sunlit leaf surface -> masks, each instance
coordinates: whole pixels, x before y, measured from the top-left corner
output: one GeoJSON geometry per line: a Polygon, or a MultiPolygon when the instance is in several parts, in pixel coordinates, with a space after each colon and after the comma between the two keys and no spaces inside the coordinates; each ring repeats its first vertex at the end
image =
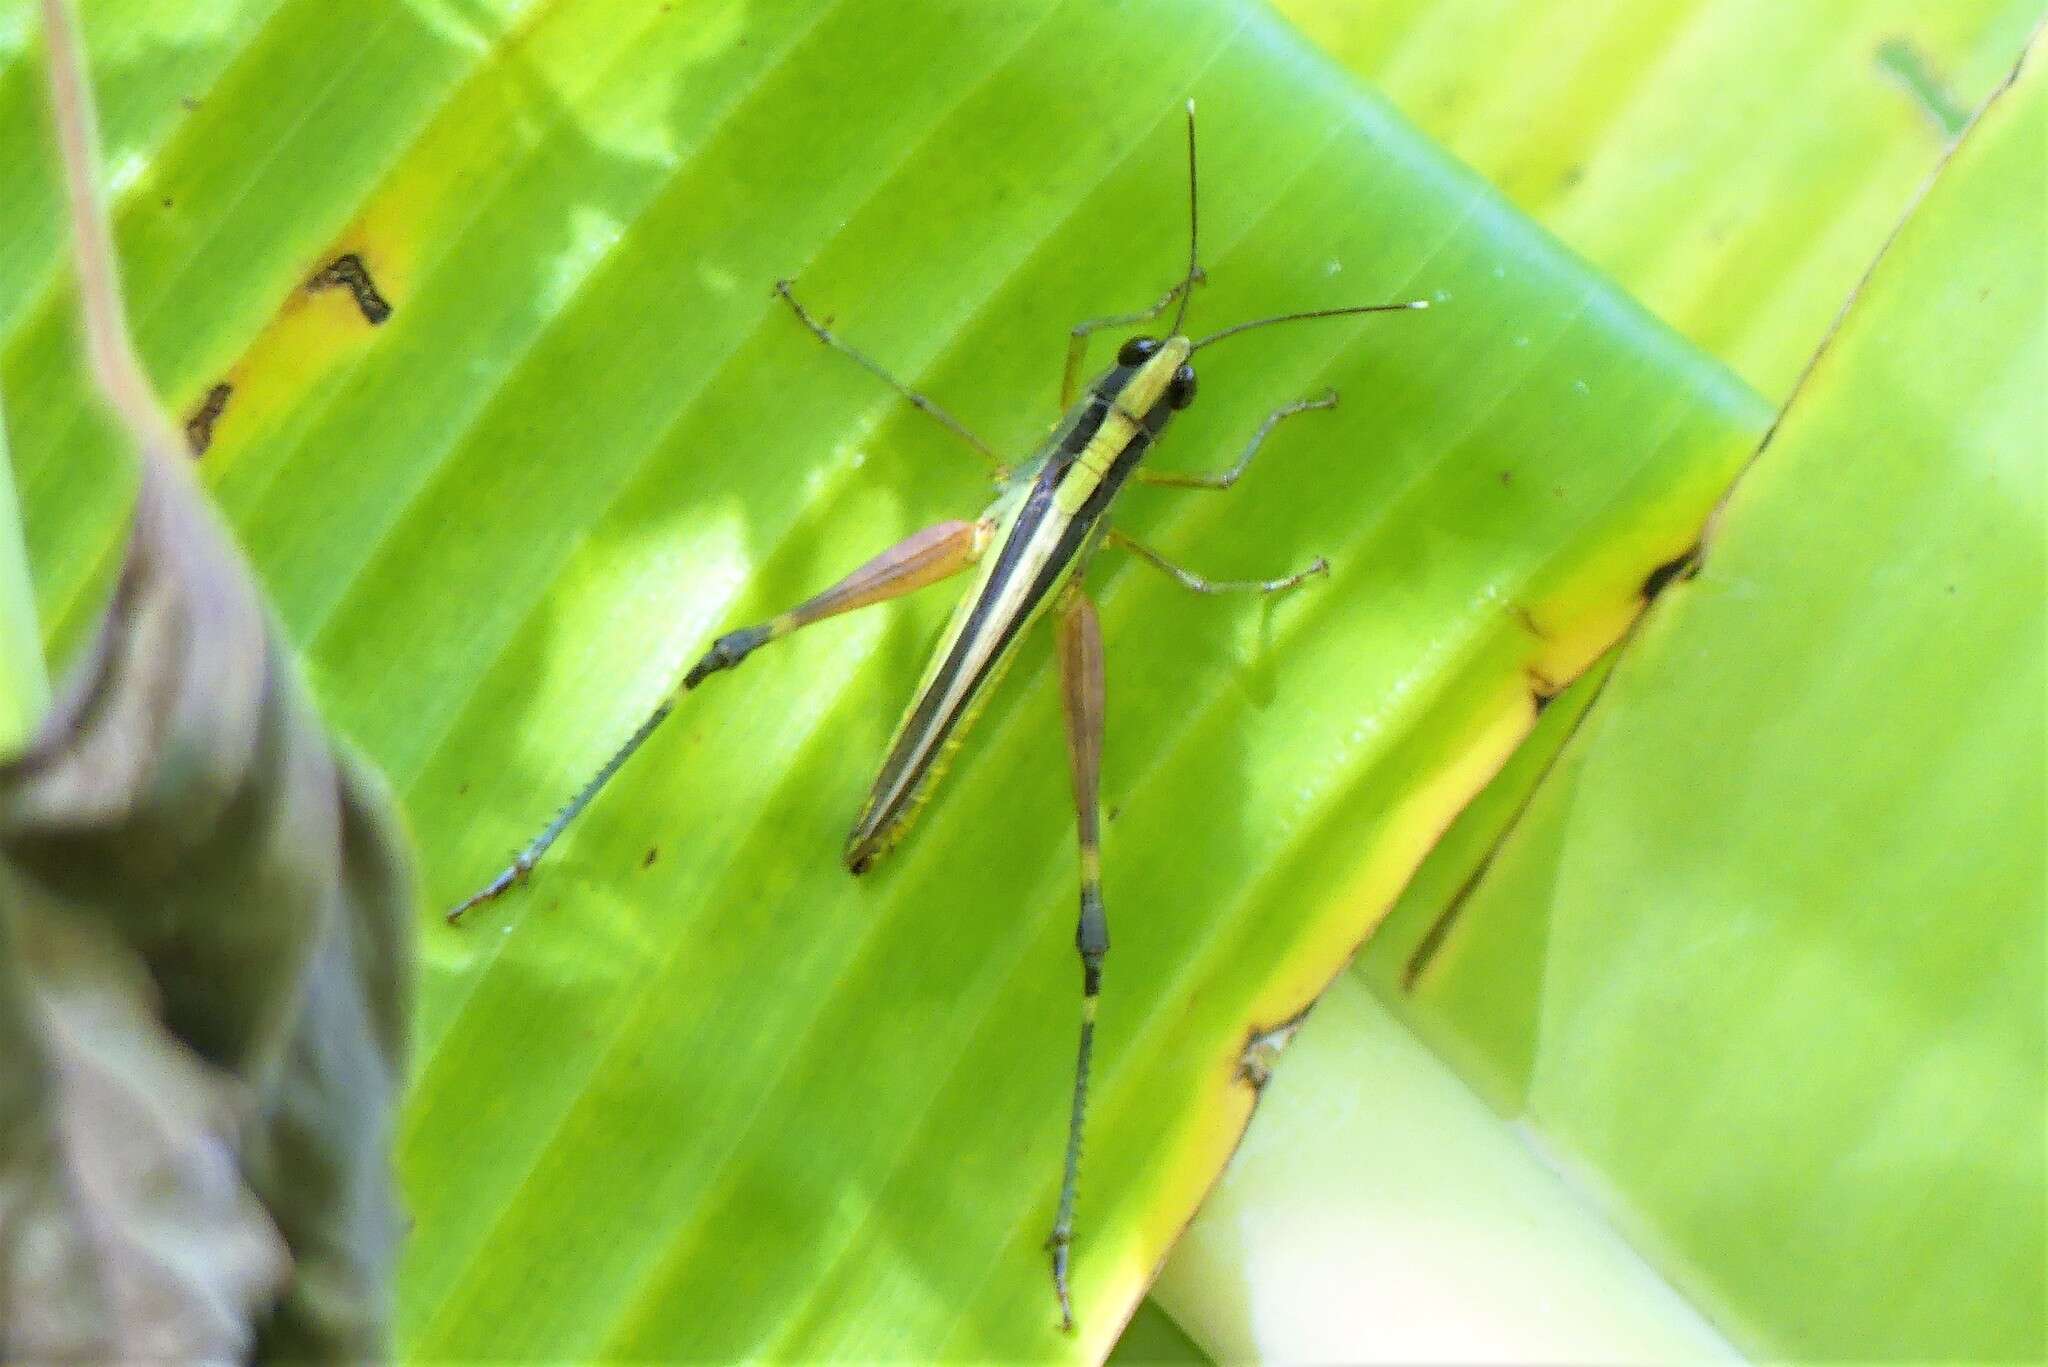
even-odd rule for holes
{"type": "MultiPolygon", "coordinates": [[[[1273,573],[1328,554],[1331,578],[1277,605],[1202,600],[1108,558],[1095,571],[1110,648],[1108,893],[1114,930],[1077,1263],[1083,1352],[1104,1350],[1235,1140],[1252,1098],[1236,1069],[1247,1035],[1291,1017],[1336,970],[1451,813],[1529,728],[1537,699],[1589,662],[1633,616],[1651,571],[1681,552],[1766,418],[1761,402],[1583,266],[1258,8],[1220,3],[971,5],[255,5],[174,21],[108,0],[85,15],[108,100],[122,242],[145,356],[205,447],[200,466],[255,558],[328,706],[405,795],[438,904],[470,890],[609,752],[718,628],[778,608],[911,528],[979,506],[974,458],[799,330],[768,290],[783,275],[862,346],[935,392],[1001,448],[1023,452],[1049,423],[1065,327],[1152,298],[1176,272],[1182,241],[1181,101],[1202,103],[1206,262],[1197,325],[1326,303],[1427,296],[1430,312],[1279,331],[1205,355],[1202,396],[1159,457],[1183,469],[1222,464],[1273,405],[1336,385],[1339,410],[1296,420],[1231,496],[1134,494],[1125,522],[1172,555],[1216,574],[1273,573]],[[353,254],[377,292],[305,285],[353,254]]],[[[837,844],[945,602],[935,595],[800,636],[693,698],[520,894],[457,931],[424,906],[420,1065],[402,1148],[413,1226],[403,1286],[403,1328],[417,1356],[1036,1354],[1060,1348],[1043,1264],[1077,1015],[1071,814],[1042,645],[1013,674],[907,848],[860,884],[837,866],[837,844]]],[[[77,377],[65,280],[34,240],[0,262],[0,339],[40,608],[62,641],[94,607],[125,498],[77,377]]],[[[35,57],[10,17],[0,99],[33,89],[35,57]]],[[[48,194],[39,162],[7,159],[22,204],[48,194]]]]}

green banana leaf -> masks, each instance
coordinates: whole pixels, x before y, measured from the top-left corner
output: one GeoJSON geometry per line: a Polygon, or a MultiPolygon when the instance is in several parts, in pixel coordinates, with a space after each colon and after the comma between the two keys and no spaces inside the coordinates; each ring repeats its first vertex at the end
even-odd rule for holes
{"type": "MultiPolygon", "coordinates": [[[[1343,407],[1290,425],[1233,497],[1134,496],[1128,526],[1211,573],[1269,573],[1330,555],[1331,579],[1278,604],[1196,601],[1108,560],[1094,574],[1110,642],[1109,895],[1115,929],[1081,1212],[1078,1352],[1105,1349],[1234,1143],[1255,1096],[1240,1071],[1248,1043],[1291,1019],[1338,970],[1441,828],[1529,728],[1543,700],[1614,641],[1764,428],[1768,409],[1253,5],[1176,4],[634,6],[254,4],[185,12],[108,3],[87,7],[138,340],[334,717],[393,777],[443,905],[479,882],[603,758],[722,625],[775,610],[892,539],[982,498],[972,457],[795,326],[767,288],[784,274],[864,348],[934,392],[1004,450],[1024,451],[1050,422],[1064,327],[1080,316],[1136,306],[1174,278],[1183,239],[1179,104],[1203,105],[1205,286],[1198,320],[1423,294],[1431,312],[1279,331],[1220,350],[1164,458],[1186,469],[1222,464],[1272,406],[1335,385],[1343,407]]],[[[934,596],[809,633],[692,700],[520,894],[460,931],[424,907],[420,1055],[402,1159],[414,1224],[401,1288],[404,1335],[416,1356],[691,1353],[1036,1355],[1061,1349],[1043,1264],[1076,1024],[1071,817],[1043,654],[1015,672],[907,849],[859,885],[836,868],[836,843],[945,603],[934,596]]],[[[105,427],[85,400],[54,232],[0,257],[0,348],[38,608],[59,654],[97,610],[127,501],[105,427]]],[[[19,6],[4,11],[0,102],[34,123],[37,55],[19,6]]],[[[8,203],[53,204],[44,161],[6,158],[8,203]]]]}

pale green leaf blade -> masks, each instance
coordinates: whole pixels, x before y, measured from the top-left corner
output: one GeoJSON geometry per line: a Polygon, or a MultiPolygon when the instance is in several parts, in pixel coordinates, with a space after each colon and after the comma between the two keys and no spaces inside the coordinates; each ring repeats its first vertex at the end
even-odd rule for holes
{"type": "Polygon", "coordinates": [[[2048,1169],[2039,1140],[2043,1097],[2044,743],[2042,443],[2044,169],[2048,107],[2037,61],[1975,126],[1880,262],[1722,519],[1700,574],[1656,614],[1460,916],[1420,989],[1418,1007],[1489,1053],[1509,1096],[1599,1187],[1623,1223],[1742,1341],[1771,1356],[2038,1358],[2044,1351],[2048,1169]]]}
{"type": "Polygon", "coordinates": [[[1335,58],[1378,87],[1404,114],[1706,351],[1722,359],[1774,401],[1784,398],[1820,336],[1967,115],[2002,81],[2043,11],[2039,0],[1833,0],[1824,4],[1785,4],[1778,0],[1639,0],[1599,4],[1560,0],[1279,0],[1279,8],[1335,58]]]}
{"type": "Polygon", "coordinates": [[[1721,1363],[1741,1360],[1734,1350],[1511,1126],[1506,1125],[1354,976],[1334,981],[1273,1075],[1239,1153],[1168,1262],[1153,1295],[1221,1362],[1418,1362],[1721,1363]]]}
{"type": "Polygon", "coordinates": [[[1147,1299],[1136,1310],[1107,1360],[1119,1367],[1138,1367],[1142,1364],[1164,1367],[1169,1364],[1197,1367],[1212,1361],[1153,1299],[1147,1299]]]}

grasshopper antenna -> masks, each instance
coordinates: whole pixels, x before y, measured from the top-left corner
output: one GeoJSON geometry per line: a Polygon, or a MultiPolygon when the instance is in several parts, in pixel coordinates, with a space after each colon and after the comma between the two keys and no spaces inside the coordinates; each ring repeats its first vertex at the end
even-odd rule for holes
{"type": "Polygon", "coordinates": [[[1198,258],[1198,211],[1195,102],[1191,97],[1186,104],[1187,126],[1189,236],[1188,267],[1178,305],[1169,335],[1180,335],[1194,285],[1202,274],[1198,258]]]}
{"type": "Polygon", "coordinates": [[[1231,336],[1267,326],[1298,321],[1374,313],[1422,310],[1430,307],[1429,301],[1420,299],[1399,303],[1353,306],[1300,312],[1247,321],[1224,328],[1192,343],[1191,350],[1196,351],[1231,336]]]}

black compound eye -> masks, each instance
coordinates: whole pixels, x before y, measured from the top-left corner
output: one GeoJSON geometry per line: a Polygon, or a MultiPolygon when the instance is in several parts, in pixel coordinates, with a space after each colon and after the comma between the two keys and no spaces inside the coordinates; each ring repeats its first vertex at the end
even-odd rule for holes
{"type": "Polygon", "coordinates": [[[1169,385],[1167,397],[1174,409],[1185,409],[1193,402],[1197,391],[1197,376],[1191,365],[1183,364],[1176,371],[1169,385]]]}
{"type": "Polygon", "coordinates": [[[1118,364],[1125,366],[1135,366],[1140,364],[1158,350],[1160,344],[1157,339],[1146,337],[1136,337],[1125,342],[1118,353],[1118,364]]]}

